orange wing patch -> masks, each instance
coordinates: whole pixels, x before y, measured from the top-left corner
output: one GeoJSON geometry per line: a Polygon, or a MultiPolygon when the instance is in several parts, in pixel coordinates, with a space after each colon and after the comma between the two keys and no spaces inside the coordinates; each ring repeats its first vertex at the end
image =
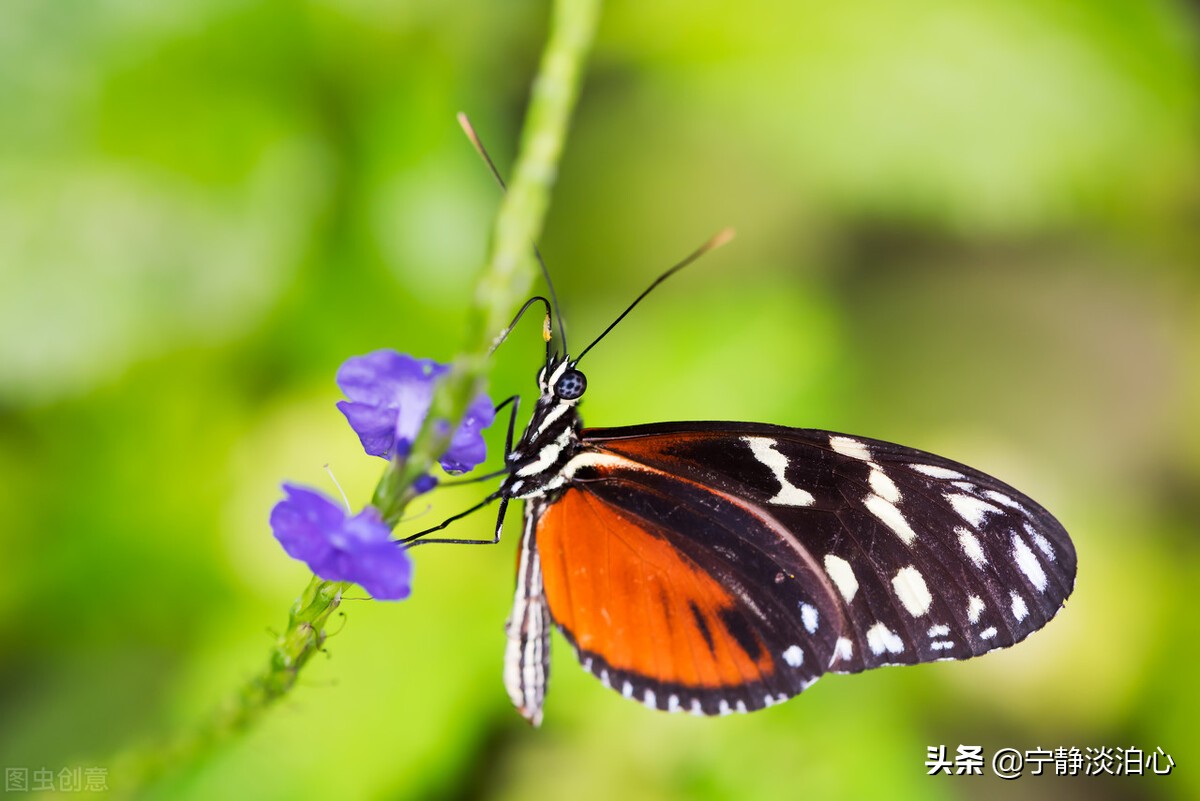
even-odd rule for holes
{"type": "Polygon", "coordinates": [[[583,654],[597,655],[612,668],[663,683],[703,689],[714,689],[767,681],[776,673],[774,659],[756,632],[734,632],[726,621],[740,614],[736,600],[724,587],[642,523],[587,492],[572,488],[548,508],[538,522],[536,537],[541,560],[546,598],[553,616],[583,654]]]}

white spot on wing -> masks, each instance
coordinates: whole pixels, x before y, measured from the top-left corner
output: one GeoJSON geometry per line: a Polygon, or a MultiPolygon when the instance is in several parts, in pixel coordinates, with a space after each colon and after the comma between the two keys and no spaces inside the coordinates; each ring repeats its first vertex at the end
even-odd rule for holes
{"type": "Polygon", "coordinates": [[[946,640],[936,641],[930,643],[931,650],[947,650],[953,648],[955,644],[953,641],[946,640]]]}
{"type": "Polygon", "coordinates": [[[868,495],[864,500],[865,505],[869,511],[885,524],[890,529],[908,546],[917,536],[897,507],[882,497],[875,495],[868,495]]]}
{"type": "Polygon", "coordinates": [[[802,603],[800,608],[801,610],[801,619],[806,631],[811,634],[816,632],[819,622],[819,617],[818,610],[814,607],[806,603],[802,603]]]}
{"type": "Polygon", "coordinates": [[[633,698],[634,689],[630,681],[625,681],[622,688],[622,695],[626,698],[633,698]]]}
{"type": "Polygon", "coordinates": [[[898,598],[912,617],[920,617],[928,613],[932,601],[932,597],[921,573],[912,565],[899,569],[892,580],[893,588],[898,598]]]}
{"type": "Polygon", "coordinates": [[[1027,513],[1023,506],[1009,496],[996,490],[986,490],[982,494],[989,499],[1003,506],[1023,512],[1027,513]]]}
{"type": "Polygon", "coordinates": [[[646,689],[644,693],[644,705],[652,709],[657,709],[656,699],[656,695],[654,691],[650,689],[646,689]]]}
{"type": "Polygon", "coordinates": [[[681,710],[679,698],[677,694],[671,694],[668,698],[667,711],[672,712],[676,712],[681,710]]]}
{"type": "Polygon", "coordinates": [[[996,636],[997,632],[997,627],[989,627],[981,631],[979,635],[981,639],[986,640],[991,639],[996,636]]]}
{"type": "Polygon", "coordinates": [[[783,651],[782,656],[784,660],[790,667],[797,668],[802,665],[804,657],[802,649],[797,645],[793,644],[783,651]]]}
{"type": "Polygon", "coordinates": [[[1053,547],[1049,540],[1029,524],[1025,522],[1024,527],[1026,532],[1031,538],[1035,544],[1046,556],[1051,561],[1056,561],[1056,555],[1053,547]]]}
{"type": "Polygon", "coordinates": [[[857,592],[859,584],[849,563],[844,559],[834,554],[827,554],[824,559],[824,566],[830,578],[837,587],[846,602],[850,603],[857,592]]]}
{"type": "Polygon", "coordinates": [[[865,461],[870,461],[871,457],[869,450],[865,444],[852,438],[844,436],[830,436],[830,446],[836,452],[849,457],[865,461]]]}
{"type": "Polygon", "coordinates": [[[776,450],[776,442],[769,438],[745,436],[741,437],[750,447],[755,458],[764,465],[769,468],[780,485],[780,489],[774,497],[769,499],[768,503],[793,506],[812,506],[815,502],[814,496],[806,490],[793,486],[786,477],[787,458],[776,450]]]}
{"type": "Polygon", "coordinates": [[[1035,554],[1019,535],[1013,533],[1013,549],[1012,554],[1018,567],[1038,590],[1044,592],[1048,585],[1047,577],[1035,554]]]}
{"type": "Polygon", "coordinates": [[[968,600],[967,614],[969,622],[973,624],[978,622],[985,607],[983,600],[978,595],[971,595],[968,600]]]}
{"type": "Polygon", "coordinates": [[[957,494],[946,494],[945,497],[950,503],[956,512],[973,527],[978,528],[989,513],[998,513],[1002,511],[999,507],[969,495],[957,494]]]}
{"type": "Polygon", "coordinates": [[[933,478],[944,480],[950,480],[963,479],[966,477],[962,473],[949,469],[934,465],[916,464],[910,464],[909,467],[914,471],[933,478]]]}
{"type": "Polygon", "coordinates": [[[977,537],[971,532],[964,528],[956,528],[955,530],[959,537],[959,541],[965,555],[974,563],[977,568],[982,568],[987,562],[986,555],[977,537]]]}
{"type": "Polygon", "coordinates": [[[1010,594],[1012,605],[1012,613],[1015,619],[1019,622],[1024,620],[1028,615],[1028,608],[1025,599],[1015,591],[1010,594]]]}
{"type": "Polygon", "coordinates": [[[853,642],[849,639],[845,637],[839,637],[836,644],[835,651],[837,657],[844,661],[850,660],[853,656],[853,642]]]}
{"type": "Polygon", "coordinates": [[[932,639],[934,637],[945,636],[949,634],[950,630],[949,626],[943,624],[940,624],[929,627],[928,634],[932,639]]]}
{"type": "Polygon", "coordinates": [[[692,698],[689,709],[690,713],[696,715],[705,715],[701,704],[698,698],[692,698]]]}
{"type": "Polygon", "coordinates": [[[866,632],[868,648],[877,656],[887,652],[894,654],[900,654],[904,649],[904,644],[900,637],[881,622],[877,622],[866,632]]]}
{"type": "Polygon", "coordinates": [[[723,716],[731,714],[732,710],[727,700],[725,699],[719,699],[718,710],[719,715],[723,716]]]}
{"type": "Polygon", "coordinates": [[[869,475],[869,483],[874,493],[892,504],[898,503],[901,499],[901,495],[898,488],[889,476],[878,467],[874,466],[869,475]]]}

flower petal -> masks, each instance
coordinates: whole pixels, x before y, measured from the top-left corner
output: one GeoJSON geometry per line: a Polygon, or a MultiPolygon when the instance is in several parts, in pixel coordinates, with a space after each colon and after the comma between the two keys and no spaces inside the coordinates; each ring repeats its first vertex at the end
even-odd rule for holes
{"type": "Polygon", "coordinates": [[[398,394],[404,386],[415,384],[431,384],[435,378],[447,371],[447,367],[429,359],[420,359],[388,349],[381,349],[364,355],[349,358],[339,368],[337,376],[338,385],[350,400],[378,406],[396,406],[398,399],[398,394]]]}
{"type": "Polygon", "coordinates": [[[366,454],[389,458],[396,443],[396,409],[384,408],[360,402],[339,401],[336,406],[345,416],[352,428],[358,436],[366,454]]]}
{"type": "Polygon", "coordinates": [[[326,531],[339,527],[344,522],[345,514],[341,508],[321,494],[296,485],[284,484],[283,488],[288,497],[274,506],[270,515],[270,524],[275,536],[289,556],[307,562],[324,560],[332,549],[326,531]]]}
{"type": "Polygon", "coordinates": [[[337,404],[362,442],[367,453],[389,459],[394,455],[406,455],[430,408],[435,380],[450,369],[430,359],[417,359],[408,355],[385,349],[347,359],[339,369],[337,379],[339,385],[350,400],[337,404]]]}
{"type": "Polygon", "coordinates": [[[495,412],[492,402],[486,395],[480,395],[469,406],[462,423],[453,435],[450,446],[440,460],[442,468],[450,473],[467,472],[486,460],[486,445],[480,432],[494,422],[495,412]]]}
{"type": "Polygon", "coordinates": [[[353,554],[350,580],[360,585],[376,600],[399,600],[407,597],[411,594],[412,571],[412,562],[407,550],[395,542],[389,541],[385,543],[375,543],[353,554]]]}
{"type": "Polygon", "coordinates": [[[432,404],[434,387],[433,380],[422,383],[410,381],[397,388],[395,406],[395,449],[398,454],[405,455],[409,452],[413,440],[417,435],[432,404]]]}
{"type": "Polygon", "coordinates": [[[391,547],[395,544],[391,537],[391,530],[383,521],[380,512],[372,506],[366,506],[360,513],[346,520],[342,528],[347,545],[345,549],[349,551],[355,551],[381,544],[387,544],[391,547]]]}
{"type": "MultiPolygon", "coordinates": [[[[390,459],[407,456],[431,406],[436,380],[449,371],[449,367],[427,359],[419,359],[391,350],[379,350],[349,359],[338,370],[338,383],[349,399],[337,404],[368,454],[390,459]]],[[[452,473],[468,472],[486,459],[486,446],[480,432],[495,420],[494,406],[486,395],[481,395],[472,402],[462,423],[453,434],[450,444],[438,460],[445,471],[452,473]]],[[[418,493],[431,490],[437,481],[431,477],[422,476],[414,485],[418,493]]],[[[443,434],[449,429],[445,422],[438,422],[438,431],[443,434]]]]}
{"type": "Polygon", "coordinates": [[[288,497],[273,508],[270,521],[276,537],[290,556],[305,562],[316,575],[327,581],[349,581],[361,585],[377,600],[396,600],[407,597],[411,593],[412,563],[406,549],[391,539],[391,531],[376,508],[369,506],[350,518],[335,502],[318,492],[286,483],[284,489],[288,497]]]}

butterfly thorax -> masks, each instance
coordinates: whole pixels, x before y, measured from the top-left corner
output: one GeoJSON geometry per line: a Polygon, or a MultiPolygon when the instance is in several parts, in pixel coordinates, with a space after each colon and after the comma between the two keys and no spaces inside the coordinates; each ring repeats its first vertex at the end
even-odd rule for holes
{"type": "Polygon", "coordinates": [[[499,491],[508,498],[535,498],[548,496],[562,488],[568,482],[563,470],[567,463],[580,449],[581,418],[576,408],[586,383],[568,357],[552,361],[538,373],[540,395],[525,431],[506,458],[507,476],[499,491]]]}

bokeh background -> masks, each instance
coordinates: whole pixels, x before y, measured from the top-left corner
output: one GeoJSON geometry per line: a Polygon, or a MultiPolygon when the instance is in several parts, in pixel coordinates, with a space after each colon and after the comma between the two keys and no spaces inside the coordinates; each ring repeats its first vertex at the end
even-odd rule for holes
{"type": "MultiPolygon", "coordinates": [[[[1198,798],[1198,525],[1200,502],[1200,91],[1196,4],[1163,0],[859,0],[852,2],[612,2],[604,13],[542,244],[576,343],[593,336],[659,272],[725,224],[738,228],[738,240],[668,282],[588,357],[587,421],[601,426],[670,419],[739,419],[842,430],[923,447],[993,472],[1039,499],[1063,520],[1079,548],[1078,588],[1059,618],[1018,648],[977,660],[825,678],[797,701],[752,715],[712,720],[652,713],[609,692],[580,670],[559,640],[544,728],[533,732],[510,709],[501,684],[502,626],[510,604],[515,528],[497,549],[437,547],[417,551],[417,590],[404,604],[352,601],[295,692],[251,732],[155,787],[149,798],[581,799],[870,798],[1198,798]],[[1170,778],[927,778],[926,748],[1163,747],[1180,765],[1170,778]]],[[[115,765],[118,754],[193,728],[258,669],[308,574],[275,544],[265,521],[285,478],[331,490],[327,462],[357,505],[367,499],[383,463],[365,456],[337,411],[334,372],[343,358],[385,346],[447,360],[462,346],[474,275],[483,263],[498,192],[453,120],[465,109],[507,173],[549,13],[545,2],[10,0],[0,15],[0,766],[38,768],[115,765]]],[[[541,341],[532,319],[496,355],[493,394],[531,393],[541,341]]],[[[413,506],[416,527],[474,503],[480,490],[455,487],[413,506]]],[[[486,513],[458,526],[458,535],[484,535],[492,521],[486,513]]]]}

